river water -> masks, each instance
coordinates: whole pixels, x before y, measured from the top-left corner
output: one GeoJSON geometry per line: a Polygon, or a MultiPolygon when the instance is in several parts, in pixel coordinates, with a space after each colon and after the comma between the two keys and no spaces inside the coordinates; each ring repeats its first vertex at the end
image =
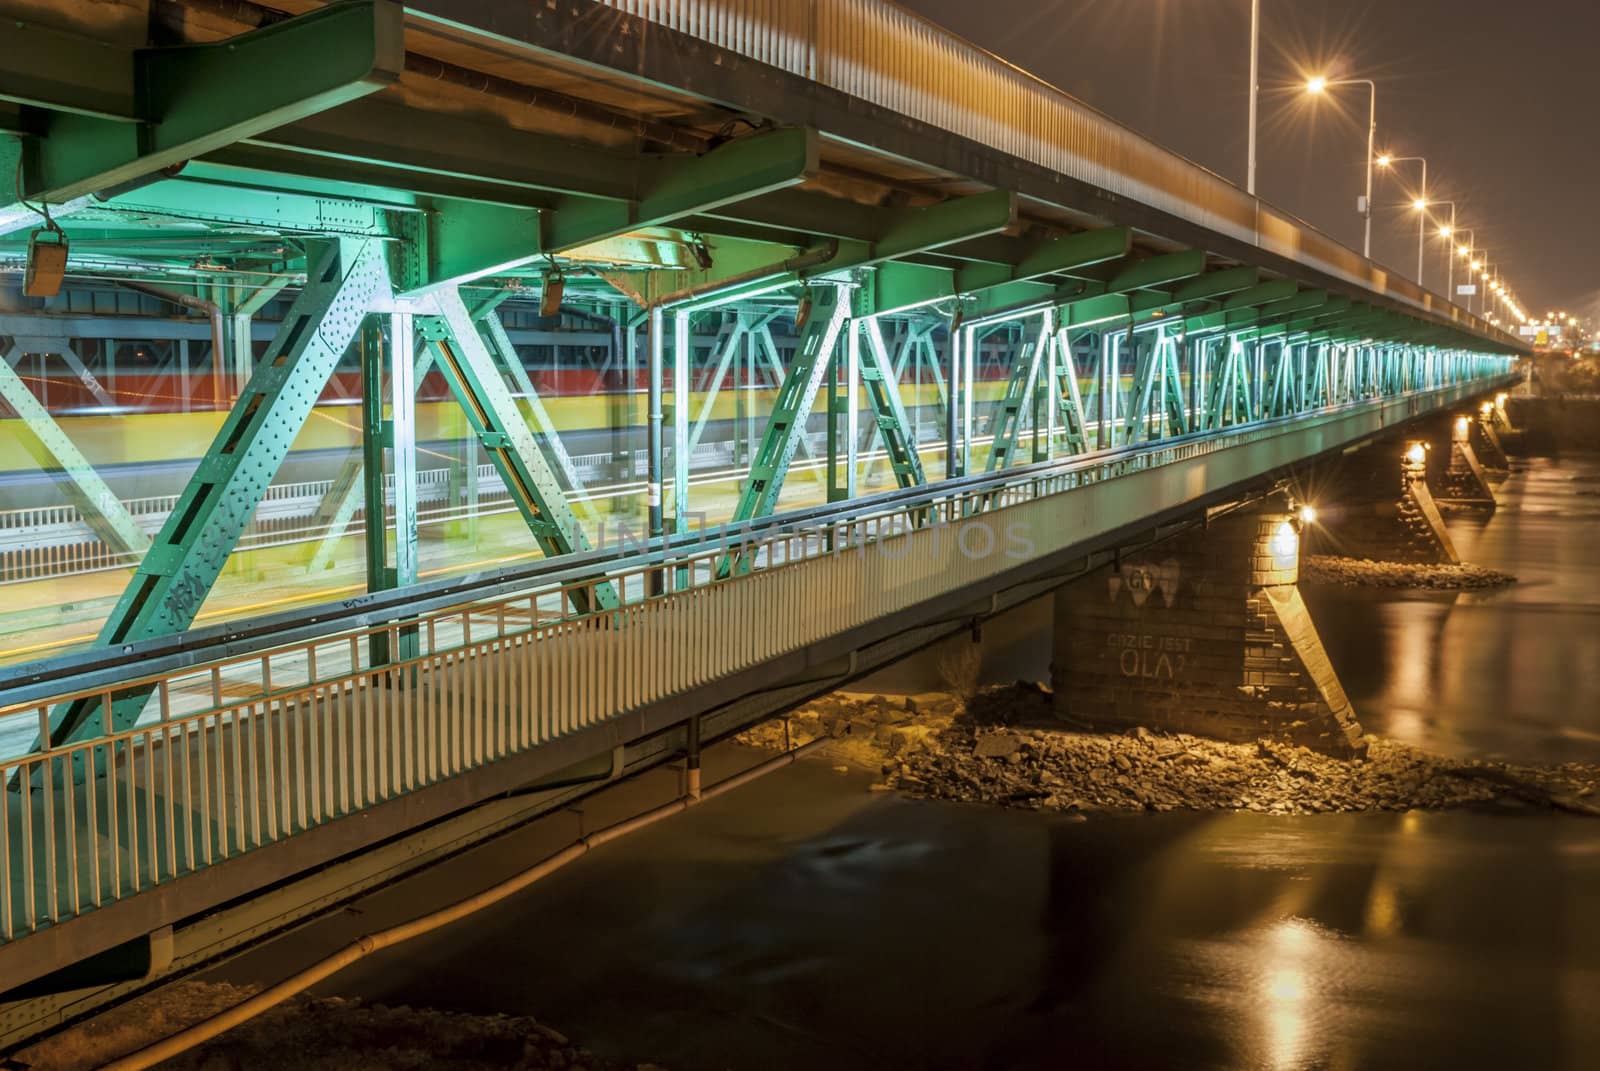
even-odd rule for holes
{"type": "MultiPolygon", "coordinates": [[[[360,965],[320,990],[392,1003],[537,1015],[605,1056],[684,1070],[731,1068],[1597,1068],[1600,1055],[1600,822],[1527,810],[1280,818],[1243,814],[1094,817],[1086,821],[868,793],[869,777],[808,760],[608,847],[492,912],[360,965]]],[[[1529,461],[1500,488],[1504,505],[1491,521],[1453,525],[1466,558],[1520,574],[1524,582],[1500,594],[1444,596],[1309,590],[1307,597],[1332,658],[1369,730],[1455,754],[1529,760],[1600,759],[1600,460],[1529,461]]]]}

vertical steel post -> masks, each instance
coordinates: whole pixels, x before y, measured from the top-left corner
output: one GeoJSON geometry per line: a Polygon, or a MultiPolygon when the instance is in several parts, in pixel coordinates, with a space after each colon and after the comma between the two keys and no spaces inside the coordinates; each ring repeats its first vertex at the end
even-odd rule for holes
{"type": "MultiPolygon", "coordinates": [[[[417,521],[417,469],[415,413],[415,330],[411,313],[394,313],[391,318],[391,342],[389,444],[392,450],[393,492],[395,523],[395,587],[415,585],[420,572],[417,521]]],[[[469,466],[476,467],[476,448],[474,444],[469,466]]]]}
{"type": "Polygon", "coordinates": [[[681,536],[687,529],[688,515],[690,451],[689,446],[689,402],[693,357],[689,311],[679,310],[674,313],[673,361],[674,365],[672,426],[673,480],[673,533],[681,536]]]}
{"type": "MultiPolygon", "coordinates": [[[[664,359],[664,313],[660,307],[651,307],[649,314],[648,339],[649,343],[648,368],[649,373],[647,407],[648,430],[647,437],[647,494],[649,535],[652,545],[659,546],[664,535],[664,523],[662,506],[663,450],[662,370],[664,359]]],[[[649,575],[649,594],[658,595],[664,592],[664,572],[655,569],[649,575]]]]}

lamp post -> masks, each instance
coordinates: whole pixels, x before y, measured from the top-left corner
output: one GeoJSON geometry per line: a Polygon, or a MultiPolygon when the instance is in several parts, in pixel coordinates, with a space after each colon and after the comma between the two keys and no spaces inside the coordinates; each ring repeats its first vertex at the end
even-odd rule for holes
{"type": "Polygon", "coordinates": [[[1446,296],[1454,304],[1453,283],[1454,258],[1452,254],[1454,246],[1453,238],[1456,228],[1456,214],[1457,204],[1452,200],[1442,200],[1434,203],[1440,206],[1448,205],[1450,209],[1450,223],[1440,225],[1439,235],[1446,239],[1447,253],[1447,285],[1446,296]]]}
{"type": "Polygon", "coordinates": [[[1307,91],[1314,95],[1319,95],[1332,87],[1351,85],[1365,85],[1370,91],[1370,101],[1366,172],[1366,191],[1362,206],[1363,214],[1365,218],[1363,254],[1369,260],[1371,256],[1372,191],[1376,121],[1376,83],[1369,79],[1347,79],[1332,81],[1320,76],[1309,80],[1306,85],[1307,91]]]}
{"type": "MultiPolygon", "coordinates": [[[[1453,242],[1455,254],[1465,261],[1470,265],[1475,243],[1475,232],[1468,228],[1459,228],[1455,231],[1458,238],[1462,233],[1468,236],[1465,243],[1453,242]]],[[[1468,313],[1472,311],[1473,295],[1469,293],[1466,306],[1468,313]]],[[[1465,273],[1469,285],[1472,281],[1472,273],[1469,268],[1465,273]]]]}
{"type": "Polygon", "coordinates": [[[1253,197],[1256,192],[1258,105],[1259,81],[1260,0],[1251,0],[1250,76],[1248,154],[1247,163],[1247,192],[1253,197]]]}
{"type": "Polygon", "coordinates": [[[1402,162],[1419,162],[1421,166],[1421,187],[1420,196],[1413,201],[1412,207],[1419,212],[1419,234],[1417,280],[1419,287],[1422,286],[1428,201],[1427,196],[1427,160],[1419,156],[1392,156],[1385,154],[1378,159],[1379,166],[1387,168],[1402,162]]]}

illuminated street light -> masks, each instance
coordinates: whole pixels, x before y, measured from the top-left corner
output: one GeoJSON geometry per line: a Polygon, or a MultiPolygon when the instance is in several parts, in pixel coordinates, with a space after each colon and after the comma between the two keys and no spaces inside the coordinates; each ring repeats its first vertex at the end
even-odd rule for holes
{"type": "Polygon", "coordinates": [[[1369,79],[1346,79],[1331,81],[1324,76],[1311,77],[1306,84],[1306,91],[1313,95],[1321,95],[1331,87],[1350,85],[1365,85],[1370,91],[1369,123],[1366,156],[1366,192],[1361,204],[1362,213],[1364,217],[1364,235],[1363,254],[1367,259],[1371,259],[1371,231],[1374,155],[1376,124],[1376,83],[1369,79]]]}
{"type": "MultiPolygon", "coordinates": [[[[1449,222],[1441,225],[1439,229],[1439,234],[1448,240],[1456,231],[1456,217],[1457,203],[1452,200],[1441,200],[1433,202],[1436,207],[1448,206],[1450,210],[1449,222]]],[[[1447,249],[1447,279],[1446,296],[1454,303],[1454,258],[1450,257],[1447,249]]]]}
{"type": "Polygon", "coordinates": [[[1404,162],[1418,162],[1421,166],[1421,184],[1419,195],[1412,201],[1412,208],[1420,213],[1419,222],[1418,266],[1416,280],[1419,286],[1423,285],[1425,242],[1429,202],[1427,198],[1427,160],[1419,156],[1393,156],[1385,154],[1384,158],[1387,162],[1383,166],[1387,167],[1404,162]]]}
{"type": "Polygon", "coordinates": [[[1249,111],[1249,132],[1247,162],[1247,192],[1254,197],[1256,191],[1259,76],[1260,12],[1260,0],[1251,0],[1250,80],[1249,111]]]}

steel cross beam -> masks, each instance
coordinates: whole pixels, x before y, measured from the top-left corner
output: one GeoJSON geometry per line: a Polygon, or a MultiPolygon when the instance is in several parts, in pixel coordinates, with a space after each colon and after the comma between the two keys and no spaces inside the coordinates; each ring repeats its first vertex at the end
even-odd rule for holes
{"type": "MultiPolygon", "coordinates": [[[[591,547],[554,471],[532,435],[457,290],[451,288],[431,295],[432,312],[416,317],[416,324],[478,437],[543,552],[549,556],[585,551],[591,547]]],[[[568,594],[579,613],[619,606],[617,594],[608,581],[595,584],[593,601],[579,588],[568,594]]]]}
{"type": "Polygon", "coordinates": [[[417,252],[426,256],[403,271],[405,291],[415,294],[444,289],[487,275],[509,271],[550,256],[635,230],[669,222],[720,205],[790,186],[814,176],[819,166],[819,137],[813,129],[787,128],[735,139],[699,157],[683,154],[653,158],[631,168],[638,174],[636,190],[630,199],[612,200],[585,198],[556,200],[553,209],[527,209],[467,201],[442,202],[428,220],[428,238],[417,252]]]}
{"type": "Polygon", "coordinates": [[[902,313],[965,295],[984,295],[988,309],[1035,300],[1048,300],[1056,289],[1052,283],[1035,281],[1052,275],[1074,273],[1090,267],[1124,259],[1131,248],[1131,232],[1123,228],[1107,228],[1051,239],[1023,248],[1014,263],[976,263],[954,268],[930,265],[895,263],[881,265],[872,282],[875,304],[882,314],[902,313]]]}
{"type": "MultiPolygon", "coordinates": [[[[111,646],[185,631],[193,621],[337,364],[351,344],[368,309],[390,294],[382,246],[374,240],[343,239],[314,243],[308,253],[308,278],[267,352],[95,640],[97,646],[111,646]]],[[[90,726],[98,705],[77,700],[52,712],[51,736],[54,743],[81,739],[95,731],[127,729],[138,719],[150,690],[137,688],[111,705],[109,726],[90,726]]]]}
{"type": "Polygon", "coordinates": [[[993,439],[986,469],[990,472],[1007,467],[1010,463],[1020,437],[1024,407],[1030,404],[1038,387],[1041,367],[1053,342],[1054,318],[1050,309],[1040,313],[1040,325],[1030,338],[1025,337],[1008,379],[1007,390],[997,407],[991,428],[993,439]]]}
{"type": "Polygon", "coordinates": [[[345,103],[396,82],[403,67],[403,8],[396,0],[347,0],[218,43],[120,51],[98,42],[40,30],[21,32],[11,26],[0,40],[0,96],[42,109],[42,136],[27,140],[21,188],[28,199],[58,204],[107,190],[287,123],[345,103]],[[89,72],[101,86],[86,92],[61,89],[62,72],[89,72]]]}
{"type": "Polygon", "coordinates": [[[867,342],[867,360],[860,365],[860,376],[874,415],[874,424],[884,443],[884,448],[899,486],[903,488],[926,483],[926,476],[917,448],[915,437],[905,411],[900,391],[899,378],[881,334],[877,317],[873,316],[859,321],[867,342]]]}
{"type": "MultiPolygon", "coordinates": [[[[819,283],[813,290],[813,305],[793,361],[784,377],[746,483],[731,518],[735,524],[773,513],[794,455],[806,433],[807,421],[851,309],[846,287],[819,283]]],[[[721,572],[726,575],[726,562],[721,572]]]]}

